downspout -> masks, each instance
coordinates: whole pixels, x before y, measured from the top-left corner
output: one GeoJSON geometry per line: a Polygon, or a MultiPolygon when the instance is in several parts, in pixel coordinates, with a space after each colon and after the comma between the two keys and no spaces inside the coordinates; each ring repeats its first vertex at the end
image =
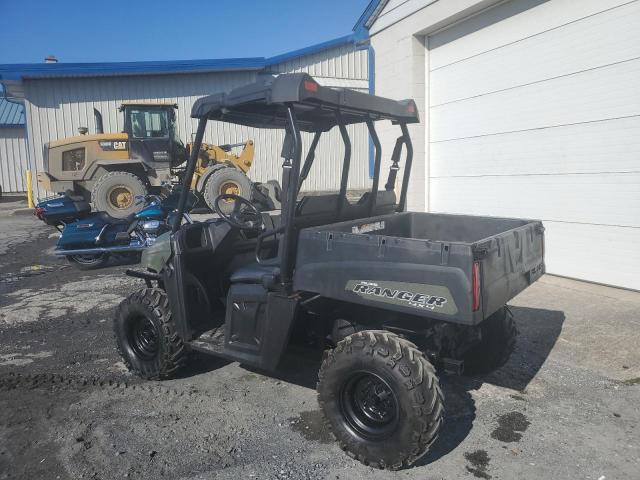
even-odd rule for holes
{"type": "MultiPolygon", "coordinates": [[[[357,44],[357,50],[367,50],[368,54],[368,92],[371,96],[375,94],[375,51],[368,38],[367,38],[365,43],[357,44]]],[[[369,134],[369,178],[372,179],[374,175],[375,165],[375,152],[373,140],[369,134]]]]}
{"type": "MultiPolygon", "coordinates": [[[[25,121],[23,126],[25,137],[25,145],[27,164],[27,171],[37,173],[37,167],[34,170],[31,155],[29,128],[30,122],[30,115],[24,98],[14,97],[9,97],[7,94],[7,87],[0,81],[0,97],[10,103],[22,105],[25,121]]],[[[37,193],[36,197],[39,201],[39,189],[36,181],[36,187],[37,193]]],[[[31,189],[33,191],[32,186],[31,189]]]]}

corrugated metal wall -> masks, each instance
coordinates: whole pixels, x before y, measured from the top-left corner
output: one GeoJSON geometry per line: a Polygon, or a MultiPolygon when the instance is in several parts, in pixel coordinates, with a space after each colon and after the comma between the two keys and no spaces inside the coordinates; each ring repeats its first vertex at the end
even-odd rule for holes
{"type": "Polygon", "coordinates": [[[328,86],[368,89],[368,55],[367,50],[357,50],[351,45],[345,45],[275,64],[268,68],[268,72],[277,73],[306,72],[315,78],[322,84],[328,86]]]}
{"type": "Polygon", "coordinates": [[[25,136],[26,132],[24,128],[0,128],[0,183],[3,192],[25,192],[25,172],[28,165],[27,148],[25,136]]]}
{"type": "MultiPolygon", "coordinates": [[[[300,57],[271,66],[268,71],[275,74],[297,72],[304,72],[310,74],[322,85],[332,87],[346,87],[368,92],[368,54],[366,50],[356,50],[351,44],[300,57]]],[[[317,148],[318,154],[303,189],[309,191],[338,190],[344,152],[343,143],[337,128],[333,130],[324,135],[317,148]]],[[[352,153],[349,180],[349,188],[360,189],[370,187],[368,147],[368,133],[365,125],[347,126],[352,144],[352,153]]],[[[277,143],[274,147],[278,159],[282,142],[282,133],[277,136],[277,143]]],[[[312,135],[302,133],[305,151],[311,142],[312,135]]]]}
{"type": "MultiPolygon", "coordinates": [[[[35,170],[42,168],[42,149],[45,142],[76,135],[78,126],[85,126],[94,133],[93,107],[102,112],[105,132],[120,132],[123,127],[121,113],[117,110],[122,101],[143,100],[171,101],[178,104],[178,127],[181,138],[186,142],[191,141],[197,125],[190,117],[191,106],[199,97],[228,90],[253,81],[257,72],[227,72],[219,73],[173,75],[25,80],[25,103],[30,139],[30,154],[35,170]]],[[[320,84],[367,89],[367,51],[359,51],[351,47],[338,47],[272,67],[272,72],[307,71],[313,75],[318,74],[320,84]]],[[[256,145],[256,157],[249,175],[254,181],[263,181],[281,178],[281,163],[280,152],[284,132],[265,130],[259,130],[216,122],[210,122],[205,138],[205,142],[221,144],[238,142],[252,138],[256,145]]],[[[332,190],[338,187],[343,150],[338,131],[326,135],[318,148],[319,156],[305,186],[306,190],[332,190]]],[[[352,137],[352,158],[350,180],[350,188],[364,188],[369,184],[368,165],[368,138],[365,127],[349,127],[352,137]]],[[[305,135],[306,143],[310,142],[309,136],[305,135]]]]}

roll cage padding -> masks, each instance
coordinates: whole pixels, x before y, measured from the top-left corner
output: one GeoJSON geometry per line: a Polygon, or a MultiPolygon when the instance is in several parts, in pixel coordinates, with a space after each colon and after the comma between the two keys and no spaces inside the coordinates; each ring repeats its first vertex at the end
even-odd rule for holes
{"type": "Polygon", "coordinates": [[[369,119],[374,120],[389,120],[395,123],[416,123],[420,121],[414,100],[404,100],[398,101],[349,89],[338,89],[321,86],[312,77],[305,73],[282,74],[277,77],[261,77],[254,83],[223,93],[207,96],[196,101],[192,109],[192,118],[206,118],[259,128],[285,128],[288,122],[287,104],[294,107],[299,130],[309,132],[327,131],[339,124],[336,112],[340,111],[340,123],[346,125],[365,122],[369,119]]]}

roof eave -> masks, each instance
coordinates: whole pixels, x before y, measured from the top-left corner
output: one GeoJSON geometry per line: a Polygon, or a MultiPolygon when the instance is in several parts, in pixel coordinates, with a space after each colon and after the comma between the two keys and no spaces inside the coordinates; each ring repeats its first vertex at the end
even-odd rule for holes
{"type": "Polygon", "coordinates": [[[364,29],[368,31],[380,14],[385,7],[389,0],[371,0],[370,2],[352,29],[355,31],[364,29]]]}
{"type": "Polygon", "coordinates": [[[166,75],[190,73],[206,73],[244,71],[259,71],[265,67],[265,59],[261,57],[251,57],[217,60],[174,61],[166,62],[125,62],[103,63],[41,64],[17,64],[0,66],[0,82],[19,82],[26,80],[56,78],[81,78],[119,76],[157,75],[166,75]]]}
{"type": "Polygon", "coordinates": [[[305,56],[346,45],[353,44],[358,40],[358,36],[354,33],[330,40],[282,54],[267,58],[265,67],[271,66],[305,56]]]}

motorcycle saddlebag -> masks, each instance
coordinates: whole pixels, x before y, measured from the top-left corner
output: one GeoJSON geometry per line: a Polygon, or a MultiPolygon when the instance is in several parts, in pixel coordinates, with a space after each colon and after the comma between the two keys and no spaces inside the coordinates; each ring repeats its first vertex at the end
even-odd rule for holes
{"type": "Polygon", "coordinates": [[[85,217],[91,212],[90,204],[79,197],[65,195],[57,197],[46,199],[38,203],[36,207],[36,215],[47,224],[53,226],[66,224],[85,217]]]}

